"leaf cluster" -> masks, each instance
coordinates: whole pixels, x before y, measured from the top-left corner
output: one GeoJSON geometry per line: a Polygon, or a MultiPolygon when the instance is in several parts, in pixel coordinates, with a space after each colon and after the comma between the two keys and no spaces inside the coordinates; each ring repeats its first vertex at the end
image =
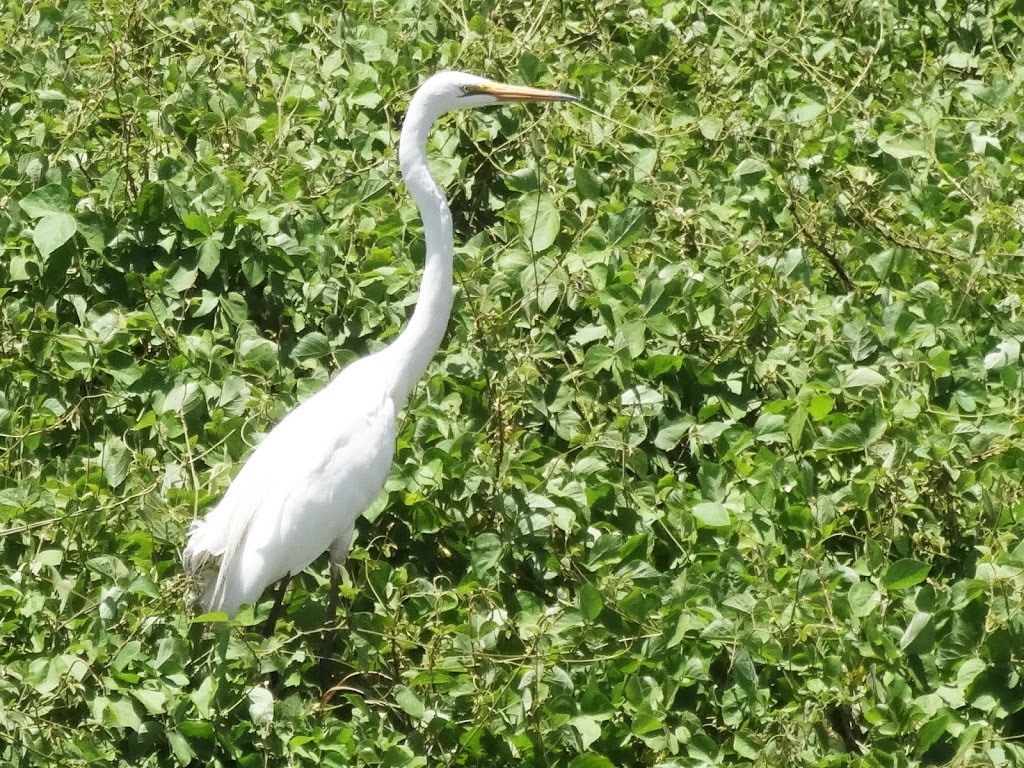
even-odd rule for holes
{"type": "Polygon", "coordinates": [[[1024,542],[1021,357],[1022,191],[1020,15],[1016,3],[695,0],[450,4],[356,0],[339,9],[301,3],[65,1],[0,8],[0,760],[9,765],[478,765],[486,761],[535,766],[1004,766],[1024,762],[1024,542]],[[582,106],[494,110],[445,120],[433,133],[431,167],[455,211],[457,296],[447,339],[401,420],[397,459],[384,495],[360,524],[347,570],[336,688],[322,699],[317,677],[327,578],[321,562],[294,581],[277,635],[259,635],[268,604],[246,609],[230,627],[188,616],[179,557],[189,522],[216,502],[260,435],[346,363],[394,339],[414,305],[423,251],[418,213],[400,186],[394,148],[408,95],[429,73],[447,67],[579,93],[582,106]]]}

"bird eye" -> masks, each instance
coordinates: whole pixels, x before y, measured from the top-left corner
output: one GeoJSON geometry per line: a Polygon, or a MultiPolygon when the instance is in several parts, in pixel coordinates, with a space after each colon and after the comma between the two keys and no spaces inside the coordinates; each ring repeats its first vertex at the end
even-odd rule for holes
{"type": "Polygon", "coordinates": [[[478,89],[474,85],[470,84],[467,84],[460,87],[462,97],[472,95],[478,93],[478,89]]]}

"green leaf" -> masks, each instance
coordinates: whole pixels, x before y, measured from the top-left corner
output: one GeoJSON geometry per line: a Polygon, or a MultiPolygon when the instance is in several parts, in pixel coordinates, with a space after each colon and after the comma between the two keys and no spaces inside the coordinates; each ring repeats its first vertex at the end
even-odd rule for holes
{"type": "Polygon", "coordinates": [[[577,329],[573,337],[573,342],[580,345],[585,345],[608,336],[608,330],[606,326],[598,324],[590,324],[577,329]]]}
{"type": "Polygon", "coordinates": [[[790,111],[790,117],[794,122],[801,123],[812,122],[825,112],[825,105],[815,102],[808,102],[795,108],[790,111]]]}
{"type": "MultiPolygon", "coordinates": [[[[199,716],[205,719],[211,719],[213,714],[212,703],[213,697],[216,691],[216,683],[212,675],[208,675],[203,680],[199,686],[188,695],[193,703],[199,716]]],[[[224,620],[226,618],[223,614],[219,614],[220,620],[224,620]]],[[[197,617],[201,620],[203,617],[197,617]]]]}
{"type": "Polygon", "coordinates": [[[500,537],[493,533],[484,533],[479,535],[474,539],[471,552],[471,558],[474,571],[479,577],[487,576],[497,569],[503,554],[503,547],[500,537]]]}
{"type": "Polygon", "coordinates": [[[600,724],[592,717],[581,715],[572,718],[568,723],[578,732],[581,747],[585,750],[589,748],[592,744],[600,738],[602,730],[600,724]]]}
{"type": "Polygon", "coordinates": [[[762,752],[763,747],[754,740],[751,736],[740,733],[736,733],[733,739],[733,747],[738,755],[754,762],[762,752]]]}
{"type": "Polygon", "coordinates": [[[958,687],[965,690],[972,684],[975,679],[987,669],[987,665],[982,659],[976,658],[969,658],[962,664],[957,672],[956,681],[958,687]]]}
{"type": "Polygon", "coordinates": [[[765,413],[758,417],[757,421],[754,426],[754,432],[756,439],[760,442],[769,444],[786,442],[786,431],[787,422],[786,417],[781,414],[765,413]]]}
{"type": "Polygon", "coordinates": [[[114,489],[120,487],[129,474],[133,458],[130,450],[121,438],[116,436],[111,436],[105,441],[101,452],[100,463],[109,486],[114,489]]]}
{"type": "Polygon", "coordinates": [[[927,152],[922,141],[917,137],[884,133],[878,137],[878,146],[882,151],[899,160],[913,157],[926,156],[927,152]]]}
{"type": "Polygon", "coordinates": [[[603,599],[601,594],[597,587],[588,582],[581,586],[578,596],[582,615],[586,620],[591,621],[597,619],[603,609],[603,599]]]}
{"type": "Polygon", "coordinates": [[[952,714],[948,711],[943,710],[938,713],[922,726],[919,732],[917,750],[919,754],[922,754],[933,746],[947,731],[948,727],[954,720],[952,714]]]}
{"type": "Polygon", "coordinates": [[[920,654],[930,650],[934,639],[934,628],[932,614],[927,612],[915,612],[904,632],[899,643],[900,649],[908,653],[920,654]]]}
{"type": "Polygon", "coordinates": [[[505,182],[510,189],[520,192],[536,192],[538,185],[538,178],[536,169],[527,167],[519,170],[506,177],[505,182]]]}
{"type": "Polygon", "coordinates": [[[999,342],[996,346],[994,350],[986,355],[983,362],[986,371],[993,370],[998,370],[1006,366],[1016,366],[1020,359],[1021,345],[1019,340],[1011,338],[999,342]]]}
{"type": "Polygon", "coordinates": [[[725,506],[718,502],[701,502],[693,507],[692,513],[695,519],[701,524],[707,527],[727,527],[731,525],[731,519],[728,511],[725,506]]]}
{"type": "Polygon", "coordinates": [[[163,714],[166,710],[167,694],[161,691],[142,689],[137,688],[132,690],[132,694],[143,706],[149,715],[158,715],[163,714]]]}
{"type": "Polygon", "coordinates": [[[608,222],[608,235],[612,244],[621,247],[627,247],[638,239],[643,233],[645,229],[645,214],[643,209],[636,207],[631,207],[620,213],[611,215],[608,222]]]}
{"type": "Polygon", "coordinates": [[[115,728],[132,730],[138,733],[142,728],[142,722],[132,701],[126,697],[108,702],[105,722],[115,728]]]}
{"type": "Polygon", "coordinates": [[[248,305],[245,299],[242,295],[235,292],[229,292],[224,296],[220,296],[219,305],[227,317],[234,325],[238,325],[244,322],[248,319],[248,305]]]}
{"type": "Polygon", "coordinates": [[[220,243],[212,239],[207,239],[201,244],[197,266],[202,273],[208,277],[213,275],[216,271],[221,259],[221,247],[220,243]]]}
{"type": "Polygon", "coordinates": [[[188,765],[194,760],[196,756],[187,739],[179,732],[172,730],[167,730],[166,736],[176,760],[181,764],[188,765]]]}
{"type": "Polygon", "coordinates": [[[637,362],[642,367],[645,375],[650,378],[657,378],[666,374],[676,372],[680,370],[683,362],[683,357],[676,355],[652,355],[643,360],[637,362]]]}
{"type": "Polygon", "coordinates": [[[162,399],[160,413],[188,413],[202,401],[202,393],[198,385],[194,382],[183,382],[171,388],[162,399]]]}
{"type": "Polygon", "coordinates": [[[377,764],[384,768],[422,768],[427,765],[425,761],[416,759],[416,757],[410,748],[404,745],[400,744],[398,745],[390,746],[384,754],[382,760],[377,764]]]}
{"type": "Polygon", "coordinates": [[[242,272],[249,286],[255,287],[263,283],[266,277],[266,272],[262,260],[255,258],[247,258],[242,261],[242,272]]]}
{"type": "Polygon", "coordinates": [[[189,262],[176,264],[166,279],[166,284],[172,288],[179,294],[189,292],[194,286],[198,277],[199,269],[197,262],[190,260],[189,262]]]}
{"type": "Polygon", "coordinates": [[[560,228],[560,217],[558,207],[552,197],[548,194],[538,193],[527,197],[523,200],[520,210],[520,218],[523,231],[530,244],[531,250],[538,253],[544,251],[554,243],[560,228]]]}
{"type": "Polygon", "coordinates": [[[891,564],[886,571],[882,579],[882,584],[891,591],[898,591],[915,585],[925,580],[930,570],[930,565],[911,559],[901,559],[891,564]]]}
{"type": "Polygon", "coordinates": [[[701,118],[698,123],[699,130],[704,137],[709,140],[714,140],[718,138],[724,127],[724,121],[720,118],[714,115],[710,115],[701,118]]]}
{"type": "Polygon", "coordinates": [[[403,686],[397,686],[395,693],[395,700],[401,709],[416,720],[422,720],[425,714],[426,708],[422,701],[407,687],[403,686]]]}
{"type": "Polygon", "coordinates": [[[876,588],[871,583],[862,581],[854,584],[849,588],[847,599],[855,616],[863,618],[870,614],[880,602],[880,596],[876,588]]]}
{"type": "Polygon", "coordinates": [[[302,337],[291,352],[291,357],[299,362],[318,359],[324,357],[329,356],[331,352],[331,347],[327,336],[322,333],[314,331],[306,334],[302,337]]]}
{"type": "Polygon", "coordinates": [[[9,274],[12,282],[18,282],[31,280],[36,278],[40,275],[41,269],[40,261],[33,255],[28,256],[16,255],[12,257],[9,266],[9,274]]]}
{"type": "Polygon", "coordinates": [[[66,189],[58,184],[48,184],[44,186],[34,190],[18,201],[21,209],[29,217],[35,219],[43,218],[51,214],[66,213],[70,210],[70,197],[66,189]]]}
{"type": "Polygon", "coordinates": [[[240,343],[238,351],[239,356],[246,364],[266,373],[271,373],[278,368],[278,350],[277,345],[267,339],[259,338],[247,338],[240,343]]]}
{"type": "Polygon", "coordinates": [[[593,373],[610,368],[611,364],[615,357],[615,353],[610,347],[599,344],[595,344],[587,349],[584,359],[583,368],[584,372],[592,374],[593,373]]]}
{"type": "Polygon", "coordinates": [[[77,230],[77,223],[71,215],[66,213],[49,213],[39,220],[33,231],[32,239],[36,247],[44,259],[66,243],[73,237],[77,230]]]}
{"type": "Polygon", "coordinates": [[[832,449],[842,449],[861,448],[864,444],[864,435],[858,424],[848,423],[842,425],[830,433],[824,436],[816,442],[816,447],[822,447],[832,449]]]}
{"type": "Polygon", "coordinates": [[[229,375],[222,384],[220,394],[217,400],[217,406],[224,409],[232,415],[242,415],[248,403],[251,391],[251,387],[241,376],[229,375]]]}
{"type": "Polygon", "coordinates": [[[855,367],[846,373],[843,386],[847,389],[856,389],[866,387],[880,387],[886,382],[886,378],[872,367],[855,367]]]}
{"type": "Polygon", "coordinates": [[[775,270],[778,277],[787,278],[794,275],[796,279],[808,280],[809,266],[808,258],[804,249],[799,247],[788,249],[785,254],[785,258],[779,261],[776,265],[775,270]]]}
{"type": "Polygon", "coordinates": [[[274,721],[274,699],[272,693],[264,687],[257,686],[250,689],[248,696],[249,705],[248,710],[250,719],[256,727],[266,725],[274,721]]]}
{"type": "Polygon", "coordinates": [[[799,448],[803,436],[807,421],[807,409],[801,406],[797,406],[794,411],[786,427],[786,433],[790,440],[791,445],[795,448],[799,448]]]}
{"type": "Polygon", "coordinates": [[[684,420],[664,425],[659,430],[655,439],[655,445],[659,450],[666,451],[673,450],[681,441],[686,435],[692,427],[692,422],[685,418],[684,420]]]}
{"type": "Polygon", "coordinates": [[[895,403],[892,410],[893,415],[897,418],[912,421],[918,418],[922,411],[921,407],[917,402],[904,398],[895,403]]]}
{"type": "Polygon", "coordinates": [[[34,563],[41,566],[50,566],[57,567],[63,560],[63,551],[59,549],[46,549],[40,551],[33,559],[34,563]]]}
{"type": "Polygon", "coordinates": [[[583,198],[591,200],[600,200],[602,195],[602,186],[600,178],[596,175],[584,164],[577,164],[574,169],[574,173],[577,191],[583,198]]]}
{"type": "Polygon", "coordinates": [[[181,213],[182,223],[189,229],[200,233],[209,237],[212,233],[209,217],[203,214],[188,212],[181,213]]]}
{"type": "Polygon", "coordinates": [[[766,170],[763,162],[756,158],[749,157],[744,159],[736,166],[731,177],[737,180],[747,176],[754,176],[763,174],[766,170]]]}
{"type": "Polygon", "coordinates": [[[165,190],[163,184],[156,182],[146,182],[143,186],[136,201],[136,213],[143,222],[153,223],[162,219],[165,213],[165,190]]]}
{"type": "Polygon", "coordinates": [[[88,248],[98,254],[102,254],[107,250],[108,236],[108,229],[111,225],[109,220],[90,211],[83,211],[76,217],[76,230],[83,238],[88,248]]]}

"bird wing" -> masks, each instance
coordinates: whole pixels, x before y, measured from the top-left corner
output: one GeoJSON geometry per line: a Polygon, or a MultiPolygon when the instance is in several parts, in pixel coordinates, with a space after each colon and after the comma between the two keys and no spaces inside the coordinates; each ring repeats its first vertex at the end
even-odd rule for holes
{"type": "Polygon", "coordinates": [[[266,586],[287,574],[299,572],[335,541],[350,538],[357,517],[372,503],[384,485],[394,452],[395,409],[385,387],[376,382],[368,358],[346,368],[333,383],[292,411],[262,441],[236,477],[221,502],[204,519],[194,522],[183,558],[186,570],[207,574],[201,601],[207,610],[221,609],[233,615],[240,603],[255,601],[266,586]],[[216,579],[209,573],[219,558],[216,579]]]}

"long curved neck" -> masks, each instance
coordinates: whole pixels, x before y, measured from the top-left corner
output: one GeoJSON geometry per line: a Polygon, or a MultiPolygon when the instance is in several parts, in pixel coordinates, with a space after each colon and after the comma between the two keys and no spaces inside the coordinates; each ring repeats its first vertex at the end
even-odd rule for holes
{"type": "Polygon", "coordinates": [[[451,312],[453,289],[453,243],[451,214],[444,194],[431,177],[426,163],[426,145],[431,126],[439,114],[433,113],[425,102],[413,97],[404,123],[399,144],[399,159],[403,179],[419,210],[423,223],[426,245],[425,264],[417,303],[408,326],[383,353],[392,358],[395,373],[392,394],[398,408],[403,407],[414,386],[422,376],[442,341],[451,312]]]}

